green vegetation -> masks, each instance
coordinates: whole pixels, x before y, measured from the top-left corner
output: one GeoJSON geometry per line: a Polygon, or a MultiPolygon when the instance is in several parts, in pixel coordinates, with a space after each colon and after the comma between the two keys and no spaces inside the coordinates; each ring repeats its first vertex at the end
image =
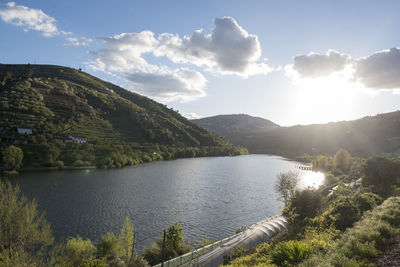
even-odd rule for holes
{"type": "Polygon", "coordinates": [[[297,172],[290,171],[290,172],[278,174],[277,179],[274,185],[274,189],[275,191],[286,204],[292,197],[295,193],[298,188],[298,185],[300,180],[299,173],[297,172]]]}
{"type": "Polygon", "coordinates": [[[344,149],[341,149],[335,153],[334,158],[334,167],[341,170],[341,171],[345,171],[349,168],[351,156],[349,152],[348,151],[344,149]]]}
{"type": "MultiPolygon", "coordinates": [[[[148,258],[149,262],[157,263],[161,261],[162,237],[158,238],[150,249],[145,250],[141,256],[132,249],[136,241],[132,224],[128,217],[125,221],[117,238],[113,233],[105,233],[96,245],[90,239],[84,239],[80,236],[67,238],[66,242],[55,243],[51,229],[43,214],[39,213],[36,202],[27,200],[22,194],[18,186],[13,187],[9,181],[0,181],[0,266],[33,266],[92,267],[120,266],[137,267],[149,267],[148,258]]],[[[165,254],[165,260],[172,258],[190,251],[192,249],[183,241],[183,230],[177,222],[166,229],[165,254]]]]}
{"type": "Polygon", "coordinates": [[[364,176],[362,183],[363,187],[368,188],[373,192],[384,196],[388,196],[394,194],[399,193],[400,183],[400,160],[380,157],[374,157],[376,158],[369,159],[364,166],[363,170],[364,176]]]}
{"type": "MultiPolygon", "coordinates": [[[[260,245],[245,256],[232,260],[228,266],[377,266],[377,258],[383,254],[392,243],[396,235],[400,234],[400,202],[399,191],[400,159],[376,157],[368,159],[352,158],[346,150],[339,150],[334,157],[319,155],[312,159],[313,167],[327,172],[324,184],[319,188],[295,189],[294,193],[286,193],[287,198],[283,212],[288,220],[288,230],[285,235],[275,237],[269,244],[265,243],[260,245]],[[357,180],[361,177],[361,185],[357,180]]],[[[282,192],[289,192],[293,188],[291,184],[287,183],[280,187],[283,177],[290,177],[292,173],[277,175],[276,186],[285,190],[277,190],[283,200],[282,192]]]]}
{"type": "Polygon", "coordinates": [[[0,181],[0,227],[1,231],[0,240],[0,266],[44,266],[46,262],[46,254],[53,244],[54,240],[50,227],[43,215],[38,212],[36,201],[29,201],[22,195],[18,186],[14,187],[8,182],[4,182],[0,181]]]}
{"type": "MultiPolygon", "coordinates": [[[[173,225],[165,229],[166,234],[165,239],[164,260],[168,260],[188,252],[191,250],[187,243],[185,244],[183,237],[183,231],[178,223],[174,223],[173,225]]],[[[155,265],[161,262],[162,258],[163,239],[163,235],[160,235],[154,243],[152,244],[151,248],[145,249],[143,252],[143,257],[148,261],[150,265],[155,265]]]]}
{"type": "Polygon", "coordinates": [[[21,167],[23,158],[23,153],[21,149],[17,147],[13,146],[9,146],[2,151],[3,167],[4,165],[5,170],[10,172],[15,171],[21,167]]]}
{"type": "Polygon", "coordinates": [[[2,151],[12,144],[21,148],[24,154],[23,167],[42,167],[83,166],[94,165],[100,168],[115,168],[139,164],[156,160],[190,157],[237,155],[247,153],[247,150],[233,145],[224,139],[191,122],[166,106],[80,71],[66,67],[42,65],[8,65],[0,64],[0,80],[4,83],[0,88],[0,147],[2,151]],[[28,129],[28,131],[17,132],[18,128],[28,129]]]}

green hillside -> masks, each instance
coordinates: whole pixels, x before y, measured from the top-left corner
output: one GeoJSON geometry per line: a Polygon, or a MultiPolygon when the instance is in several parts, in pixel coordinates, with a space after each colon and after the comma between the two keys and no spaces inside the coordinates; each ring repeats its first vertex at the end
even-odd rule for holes
{"type": "Polygon", "coordinates": [[[232,138],[236,136],[246,136],[250,134],[267,132],[280,126],[270,121],[262,118],[250,116],[246,114],[233,114],[231,115],[220,115],[204,118],[192,120],[192,121],[209,130],[228,139],[232,138]]]}
{"type": "Polygon", "coordinates": [[[14,143],[24,150],[24,166],[84,165],[95,164],[101,167],[119,167],[157,159],[170,159],[178,157],[186,157],[220,155],[237,155],[246,151],[229,143],[224,139],[196,125],[164,105],[78,70],[59,66],[41,65],[18,65],[0,64],[0,129],[2,148],[14,143]],[[67,142],[68,136],[84,138],[86,142],[80,144],[67,142]],[[17,128],[31,129],[32,134],[17,134],[17,128]]]}
{"type": "MultiPolygon", "coordinates": [[[[256,130],[250,131],[232,131],[228,134],[223,134],[227,139],[234,144],[246,147],[252,153],[263,153],[274,154],[292,157],[305,153],[313,155],[326,154],[333,154],[340,149],[344,148],[354,155],[365,156],[383,153],[400,154],[400,111],[365,117],[357,120],[327,123],[327,124],[302,125],[287,127],[271,127],[265,131],[256,130]]],[[[218,130],[210,124],[215,117],[201,119],[201,125],[210,130],[218,133],[218,130]]],[[[229,117],[220,117],[219,125],[231,125],[229,117]]],[[[246,122],[249,118],[242,117],[246,122]]]]}

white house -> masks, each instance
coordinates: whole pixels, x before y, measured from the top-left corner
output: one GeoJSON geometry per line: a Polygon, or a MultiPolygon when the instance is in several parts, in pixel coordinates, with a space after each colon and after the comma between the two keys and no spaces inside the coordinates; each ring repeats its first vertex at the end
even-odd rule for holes
{"type": "Polygon", "coordinates": [[[84,137],[80,137],[70,136],[65,140],[65,143],[73,142],[74,141],[78,143],[78,144],[82,144],[86,143],[86,139],[84,137]]]}
{"type": "Polygon", "coordinates": [[[32,135],[32,129],[28,128],[17,128],[17,133],[21,135],[32,135]]]}

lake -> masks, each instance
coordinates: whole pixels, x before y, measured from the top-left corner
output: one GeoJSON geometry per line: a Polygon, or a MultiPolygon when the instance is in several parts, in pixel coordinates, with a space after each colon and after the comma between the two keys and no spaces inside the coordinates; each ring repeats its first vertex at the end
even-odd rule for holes
{"type": "MultiPolygon", "coordinates": [[[[21,189],[28,197],[37,199],[40,211],[46,211],[46,217],[53,227],[56,238],[61,239],[77,235],[97,241],[101,235],[110,232],[118,234],[126,216],[130,217],[138,236],[138,242],[136,246],[139,250],[149,246],[164,228],[176,221],[182,226],[185,238],[194,243],[199,243],[203,238],[220,239],[233,234],[236,229],[259,221],[267,217],[280,213],[282,205],[272,187],[278,173],[296,169],[297,163],[278,156],[264,155],[246,155],[234,157],[217,157],[182,159],[149,163],[134,167],[110,170],[89,170],[24,173],[11,179],[20,185],[21,189]]],[[[303,186],[321,181],[321,175],[307,171],[301,171],[303,178],[303,186]]]]}

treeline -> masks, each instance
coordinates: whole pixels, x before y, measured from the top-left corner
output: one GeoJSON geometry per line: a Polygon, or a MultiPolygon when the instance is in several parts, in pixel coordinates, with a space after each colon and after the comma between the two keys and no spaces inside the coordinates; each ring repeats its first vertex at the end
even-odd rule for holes
{"type": "Polygon", "coordinates": [[[55,167],[72,166],[76,167],[89,166],[95,166],[98,168],[119,168],[127,166],[137,165],[142,163],[160,160],[168,160],[180,158],[184,158],[214,156],[231,156],[247,154],[247,150],[232,145],[205,147],[169,147],[160,145],[144,147],[140,148],[136,145],[122,144],[101,144],[100,142],[80,144],[74,142],[66,144],[58,140],[46,142],[44,138],[36,138],[29,144],[17,146],[9,146],[4,144],[1,148],[3,156],[2,159],[3,165],[7,171],[11,171],[16,170],[21,167],[55,167]]]}
{"type": "Polygon", "coordinates": [[[326,173],[324,184],[319,188],[306,188],[301,190],[297,187],[300,178],[298,173],[293,172],[280,174],[276,181],[275,189],[285,204],[283,214],[288,220],[288,230],[285,235],[276,237],[272,242],[263,244],[251,252],[239,247],[232,255],[230,266],[376,266],[380,256],[390,247],[395,237],[400,231],[400,160],[395,158],[377,157],[366,159],[352,158],[347,151],[339,150],[334,157],[318,156],[312,159],[317,168],[323,169],[326,173]],[[356,183],[361,177],[361,184],[356,183]]]}
{"type": "Polygon", "coordinates": [[[150,248],[144,250],[142,254],[137,253],[134,248],[136,237],[132,223],[127,216],[118,236],[110,232],[103,235],[98,242],[94,242],[89,239],[84,239],[80,236],[67,238],[67,240],[59,242],[55,241],[50,225],[46,220],[43,214],[38,211],[36,200],[30,201],[22,194],[18,186],[13,186],[9,181],[0,181],[0,266],[25,266],[95,267],[122,267],[126,266],[137,267],[145,267],[159,263],[162,259],[167,260],[188,252],[192,249],[183,238],[183,231],[179,224],[175,223],[165,229],[165,240],[162,232],[150,248]],[[162,252],[164,246],[164,255],[162,252]]]}

